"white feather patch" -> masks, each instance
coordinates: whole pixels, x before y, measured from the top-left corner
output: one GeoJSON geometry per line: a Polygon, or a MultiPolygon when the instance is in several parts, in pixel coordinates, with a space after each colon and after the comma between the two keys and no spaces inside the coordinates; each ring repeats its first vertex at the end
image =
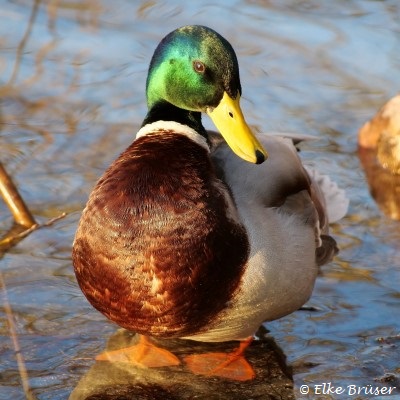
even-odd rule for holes
{"type": "Polygon", "coordinates": [[[206,139],[193,129],[187,126],[174,121],[165,121],[161,120],[144,126],[137,132],[136,139],[155,132],[160,131],[170,131],[177,134],[181,134],[186,136],[193,141],[204,148],[208,151],[211,151],[207,143],[206,139]]]}

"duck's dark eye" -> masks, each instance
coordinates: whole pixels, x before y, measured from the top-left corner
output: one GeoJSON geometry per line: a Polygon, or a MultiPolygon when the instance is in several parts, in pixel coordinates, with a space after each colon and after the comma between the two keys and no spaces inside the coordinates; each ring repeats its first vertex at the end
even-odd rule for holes
{"type": "Polygon", "coordinates": [[[196,60],[194,61],[193,62],[193,69],[198,73],[203,74],[205,72],[205,68],[206,68],[203,62],[199,61],[200,60],[196,60]]]}

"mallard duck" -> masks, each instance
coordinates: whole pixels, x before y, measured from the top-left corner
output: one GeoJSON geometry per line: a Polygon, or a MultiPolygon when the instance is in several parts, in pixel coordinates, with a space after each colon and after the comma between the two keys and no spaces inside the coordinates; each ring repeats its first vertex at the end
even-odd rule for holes
{"type": "Polygon", "coordinates": [[[400,95],[397,95],[384,104],[374,117],[362,126],[358,134],[359,156],[365,171],[371,193],[374,198],[384,213],[392,219],[400,220],[400,95]]]}
{"type": "MultiPolygon", "coordinates": [[[[73,262],[78,283],[91,304],[118,325],[142,335],[142,340],[127,358],[144,365],[151,343],[147,337],[182,338],[208,342],[241,341],[239,348],[224,358],[220,354],[194,355],[184,360],[193,372],[230,377],[233,364],[245,372],[237,374],[241,380],[252,379],[254,374],[242,355],[261,322],[275,320],[296,310],[309,300],[320,265],[330,260],[336,251],[335,241],[327,234],[328,222],[324,198],[318,186],[302,165],[291,139],[264,136],[258,139],[246,123],[240,107],[241,88],[237,58],[229,42],[212,29],[202,26],[185,26],[170,33],[158,45],[150,63],[146,87],[148,112],[135,140],[112,164],[97,183],[82,214],[73,245],[73,262]],[[208,133],[202,125],[201,113],[207,113],[220,133],[208,133]],[[220,365],[210,367],[210,360],[220,365]],[[231,371],[224,372],[229,363],[231,371]]],[[[146,364],[152,366],[180,363],[178,358],[164,350],[146,364]]]]}

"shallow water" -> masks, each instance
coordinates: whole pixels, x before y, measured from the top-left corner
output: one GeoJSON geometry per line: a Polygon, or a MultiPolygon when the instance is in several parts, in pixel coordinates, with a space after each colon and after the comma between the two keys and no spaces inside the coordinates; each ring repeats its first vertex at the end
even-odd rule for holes
{"type": "MultiPolygon", "coordinates": [[[[160,38],[176,27],[190,23],[208,25],[223,34],[234,46],[240,62],[244,111],[250,124],[260,131],[298,132],[317,136],[321,139],[303,146],[302,156],[325,173],[329,174],[346,190],[351,202],[348,216],[332,228],[342,252],[331,263],[323,268],[309,305],[315,311],[299,311],[267,326],[293,368],[296,397],[305,398],[299,391],[302,384],[314,385],[330,382],[335,385],[378,385],[399,386],[400,364],[400,224],[384,216],[371,198],[357,154],[356,132],[400,87],[400,6],[398,1],[235,1],[228,7],[225,3],[141,1],[35,1],[0,1],[0,158],[14,178],[36,219],[41,223],[66,211],[67,216],[48,227],[36,231],[0,258],[0,269],[7,290],[2,290],[2,303],[9,302],[15,319],[19,342],[29,376],[29,383],[38,399],[65,399],[93,362],[93,356],[104,348],[106,340],[117,329],[89,305],[77,287],[71,266],[70,251],[76,224],[91,188],[104,169],[131,141],[146,111],[144,85],[148,62],[160,38]]],[[[0,399],[23,399],[24,395],[4,310],[0,309],[0,399]]],[[[0,233],[4,233],[12,223],[6,206],[0,201],[0,233]]],[[[310,394],[310,398],[347,398],[339,395],[323,397],[310,394]]]]}

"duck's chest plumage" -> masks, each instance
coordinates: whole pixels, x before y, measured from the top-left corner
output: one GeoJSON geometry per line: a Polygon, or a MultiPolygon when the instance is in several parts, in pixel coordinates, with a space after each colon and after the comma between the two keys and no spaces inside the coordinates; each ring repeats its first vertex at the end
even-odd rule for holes
{"type": "Polygon", "coordinates": [[[81,219],[74,242],[73,255],[74,266],[79,285],[92,305],[122,327],[148,335],[168,337],[179,337],[195,335],[207,331],[239,289],[250,251],[247,233],[242,224],[237,221],[225,187],[215,174],[207,150],[184,135],[165,132],[159,132],[139,138],[114,162],[97,184],[90,197],[81,219]]]}

